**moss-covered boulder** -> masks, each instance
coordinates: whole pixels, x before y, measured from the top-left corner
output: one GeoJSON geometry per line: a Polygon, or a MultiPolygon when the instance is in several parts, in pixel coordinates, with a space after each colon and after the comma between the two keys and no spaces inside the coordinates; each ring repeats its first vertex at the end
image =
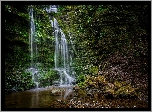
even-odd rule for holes
{"type": "Polygon", "coordinates": [[[126,84],[128,83],[121,81],[123,82],[115,81],[114,84],[110,83],[107,84],[104,88],[105,92],[104,90],[105,95],[113,95],[113,97],[118,98],[119,97],[120,98],[137,97],[137,94],[135,90],[137,89],[135,88],[134,88],[130,85],[132,84],[126,84]]]}

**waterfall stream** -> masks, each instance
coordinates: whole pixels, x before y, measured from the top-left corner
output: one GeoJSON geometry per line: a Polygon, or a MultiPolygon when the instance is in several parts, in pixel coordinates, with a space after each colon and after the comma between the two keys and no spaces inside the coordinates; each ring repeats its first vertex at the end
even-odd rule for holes
{"type": "Polygon", "coordinates": [[[29,38],[30,48],[31,62],[31,66],[28,70],[27,68],[27,71],[32,73],[32,79],[36,86],[37,89],[39,85],[39,84],[35,77],[35,75],[38,75],[38,70],[36,68],[34,60],[34,56],[37,55],[37,46],[35,40],[35,25],[34,18],[33,14],[34,16],[33,11],[33,7],[32,4],[29,11],[30,23],[30,34],[29,38]],[[36,54],[34,54],[35,51],[36,54]]]}
{"type": "MultiPolygon", "coordinates": [[[[69,75],[70,73],[70,64],[72,60],[73,59],[69,60],[69,53],[67,40],[65,35],[61,29],[60,30],[59,25],[56,19],[53,17],[54,18],[50,18],[50,20],[51,24],[54,29],[55,43],[55,51],[54,58],[55,66],[55,70],[57,70],[59,72],[60,76],[60,86],[63,86],[72,85],[72,83],[75,79],[69,75]]],[[[49,13],[52,12],[57,12],[57,9],[54,4],[53,6],[50,6],[50,8],[45,10],[49,13]]]]}
{"type": "MultiPolygon", "coordinates": [[[[72,62],[72,58],[70,54],[70,57],[69,54],[68,43],[65,35],[59,26],[58,22],[55,18],[50,16],[50,21],[51,25],[54,30],[53,35],[54,33],[55,42],[55,46],[54,44],[55,49],[54,54],[54,58],[55,70],[59,72],[60,78],[58,82],[59,84],[57,85],[63,86],[72,85],[72,84],[75,80],[74,78],[70,76],[70,73],[74,73],[70,71],[70,66],[72,62]]],[[[36,35],[36,30],[35,26],[33,6],[31,5],[29,10],[30,24],[30,30],[29,43],[31,59],[31,65],[29,69],[26,70],[29,72],[31,72],[32,76],[32,79],[36,86],[37,89],[39,87],[39,83],[36,77],[40,75],[38,69],[36,65],[37,61],[37,58],[35,58],[37,54],[37,50],[36,35]]],[[[50,5],[50,7],[45,10],[49,13],[53,12],[57,13],[57,9],[56,5],[50,5]]]]}

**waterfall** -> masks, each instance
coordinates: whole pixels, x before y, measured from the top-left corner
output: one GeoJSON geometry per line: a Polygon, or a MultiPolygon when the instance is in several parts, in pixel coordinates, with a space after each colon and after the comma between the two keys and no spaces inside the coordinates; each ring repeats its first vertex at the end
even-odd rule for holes
{"type": "MultiPolygon", "coordinates": [[[[59,72],[60,76],[60,86],[62,86],[71,85],[74,80],[75,80],[74,78],[70,76],[70,63],[69,56],[68,43],[65,35],[62,30],[61,30],[57,21],[54,17],[50,18],[50,22],[53,28],[54,28],[55,44],[55,52],[54,56],[55,70],[57,70],[59,72]]],[[[53,5],[46,9],[46,10],[48,13],[53,12],[57,12],[57,8],[53,5]]]]}
{"type": "Polygon", "coordinates": [[[38,70],[36,68],[34,60],[35,56],[36,55],[37,55],[37,47],[35,39],[35,25],[34,18],[33,14],[34,16],[33,11],[33,6],[31,5],[29,10],[30,24],[30,33],[29,42],[30,48],[31,66],[28,70],[27,68],[27,71],[32,73],[32,79],[36,86],[37,89],[39,84],[38,81],[37,82],[35,76],[38,75],[38,70]],[[34,50],[35,52],[36,54],[34,54],[34,50]]]}
{"type": "Polygon", "coordinates": [[[33,8],[31,5],[30,12],[30,44],[31,58],[31,67],[34,67],[33,60],[33,46],[34,48],[33,43],[35,30],[34,20],[33,13],[33,8]]]}
{"type": "Polygon", "coordinates": [[[56,19],[54,17],[54,27],[53,25],[55,32],[54,30],[55,42],[55,54],[54,56],[55,68],[60,74],[60,85],[68,85],[72,84],[72,83],[74,80],[74,78],[73,78],[69,75],[70,71],[69,62],[70,62],[69,60],[68,45],[66,38],[64,34],[60,28],[58,27],[58,23],[56,19]]]}
{"type": "MultiPolygon", "coordinates": [[[[54,48],[55,46],[54,56],[54,60],[55,70],[59,72],[60,77],[59,82],[58,80],[60,86],[63,86],[72,85],[72,83],[76,80],[72,77],[75,76],[71,73],[75,73],[70,69],[70,67],[72,63],[72,57],[73,56],[69,55],[68,42],[65,35],[62,30],[59,26],[58,22],[54,17],[50,16],[49,19],[50,19],[50,23],[53,29],[54,29],[53,32],[55,39],[55,43],[54,48]]],[[[40,73],[38,69],[36,64],[38,60],[37,59],[36,57],[38,53],[38,51],[36,39],[37,38],[36,33],[35,21],[34,20],[36,19],[34,15],[36,15],[36,13],[34,11],[34,7],[31,5],[29,8],[30,26],[29,44],[30,51],[31,63],[29,69],[26,70],[29,72],[31,72],[32,76],[32,79],[35,84],[36,88],[38,88],[40,83],[38,80],[40,73]]],[[[50,5],[50,7],[45,10],[49,13],[53,12],[57,13],[57,9],[56,5],[50,5]]]]}

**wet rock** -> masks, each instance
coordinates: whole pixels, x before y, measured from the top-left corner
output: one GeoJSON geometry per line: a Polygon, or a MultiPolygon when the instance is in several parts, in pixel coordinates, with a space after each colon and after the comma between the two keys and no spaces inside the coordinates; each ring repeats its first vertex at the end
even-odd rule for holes
{"type": "Polygon", "coordinates": [[[51,91],[51,95],[53,95],[57,96],[61,95],[62,91],[60,88],[53,88],[51,91]]]}
{"type": "Polygon", "coordinates": [[[55,86],[60,86],[60,82],[58,81],[54,81],[53,84],[55,86]]]}
{"type": "Polygon", "coordinates": [[[76,92],[81,89],[80,88],[80,87],[76,85],[76,86],[73,87],[73,90],[76,92]]]}

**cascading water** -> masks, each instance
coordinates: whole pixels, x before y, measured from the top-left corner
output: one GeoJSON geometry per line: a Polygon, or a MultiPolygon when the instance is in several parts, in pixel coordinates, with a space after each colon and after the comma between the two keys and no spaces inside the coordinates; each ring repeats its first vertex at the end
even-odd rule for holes
{"type": "MultiPolygon", "coordinates": [[[[71,83],[74,82],[75,79],[69,75],[70,73],[70,65],[69,67],[70,62],[69,57],[68,44],[65,36],[63,32],[59,27],[57,20],[54,18],[50,18],[50,20],[51,24],[54,29],[55,43],[55,51],[54,58],[55,66],[55,70],[57,70],[59,72],[60,76],[60,86],[65,86],[73,84],[71,83]]],[[[57,12],[57,9],[55,5],[51,6],[49,6],[51,7],[46,9],[46,10],[48,13],[53,12],[57,12]]]]}
{"type": "Polygon", "coordinates": [[[38,83],[39,85],[38,80],[37,82],[35,76],[38,75],[38,70],[37,70],[35,65],[34,62],[34,52],[35,50],[37,55],[37,48],[35,40],[35,26],[33,12],[33,6],[31,5],[29,10],[30,24],[30,34],[29,38],[30,48],[31,62],[31,66],[28,70],[27,68],[27,71],[32,73],[32,79],[35,84],[36,84],[36,88],[38,88],[38,83]]]}
{"type": "MultiPolygon", "coordinates": [[[[72,85],[72,83],[76,80],[68,74],[72,74],[70,70],[70,66],[72,62],[72,58],[71,54],[69,57],[68,43],[65,35],[61,29],[60,28],[56,19],[50,16],[50,21],[52,26],[54,30],[55,44],[54,62],[55,66],[55,71],[56,69],[59,73],[60,77],[59,85],[62,86],[72,85]]],[[[30,50],[31,60],[31,64],[29,69],[26,70],[29,72],[31,72],[32,76],[32,79],[36,86],[37,89],[39,87],[39,83],[36,77],[40,75],[37,67],[36,64],[37,61],[35,60],[38,58],[34,58],[37,56],[37,50],[36,35],[36,29],[35,27],[34,14],[33,8],[32,4],[29,8],[30,26],[29,46],[30,50]]],[[[56,5],[52,5],[48,8],[46,8],[46,10],[48,13],[55,12],[56,14],[57,10],[56,5]]]]}

